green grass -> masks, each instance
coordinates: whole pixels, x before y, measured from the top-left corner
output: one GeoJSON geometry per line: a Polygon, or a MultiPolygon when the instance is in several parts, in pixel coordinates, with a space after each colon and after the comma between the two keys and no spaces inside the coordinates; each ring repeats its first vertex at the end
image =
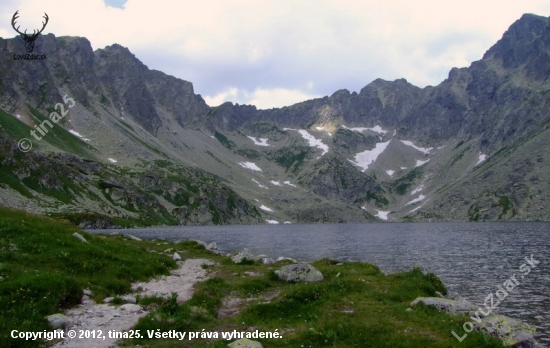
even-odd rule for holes
{"type": "MultiPolygon", "coordinates": [[[[194,296],[188,301],[179,305],[175,294],[168,300],[157,297],[137,297],[139,304],[148,308],[149,314],[141,319],[133,329],[140,330],[144,338],[123,340],[125,346],[180,347],[183,343],[174,339],[148,339],[146,331],[163,332],[174,330],[181,332],[225,332],[255,330],[281,333],[282,339],[257,339],[266,347],[452,347],[459,345],[450,331],[459,332],[467,317],[452,317],[435,309],[421,305],[410,311],[405,311],[417,296],[434,296],[437,291],[445,293],[445,287],[434,274],[424,274],[417,268],[410,271],[386,275],[371,263],[359,262],[340,263],[334,260],[322,259],[312,264],[323,273],[324,280],[316,283],[287,283],[280,280],[273,271],[290,261],[267,265],[251,260],[242,264],[234,264],[227,257],[214,254],[195,242],[186,241],[175,244],[169,242],[128,240],[120,236],[83,234],[89,243],[83,243],[70,235],[78,229],[68,222],[39,217],[6,208],[0,208],[0,335],[6,347],[38,346],[41,342],[10,339],[10,333],[14,329],[21,331],[39,331],[48,329],[44,317],[75,305],[80,301],[83,288],[90,287],[97,302],[108,296],[120,295],[129,291],[131,282],[145,280],[156,275],[165,274],[176,264],[166,255],[151,252],[174,248],[185,258],[208,258],[216,263],[204,268],[212,275],[209,279],[194,286],[194,296]],[[238,301],[235,312],[219,317],[220,310],[228,298],[238,301]]],[[[459,346],[466,347],[504,347],[497,342],[473,331],[459,346]]],[[[185,347],[227,347],[228,340],[218,339],[185,340],[185,347]]]]}
{"type": "Polygon", "coordinates": [[[414,183],[416,179],[420,177],[422,173],[422,169],[420,167],[416,167],[404,176],[398,179],[391,184],[391,186],[396,193],[400,195],[404,195],[414,183]]]}
{"type": "MultiPolygon", "coordinates": [[[[36,125],[39,125],[46,121],[50,122],[53,127],[50,128],[46,123],[43,127],[48,131],[40,140],[34,139],[30,134],[26,137],[33,141],[33,145],[42,141],[45,141],[58,148],[65,151],[76,154],[85,158],[93,158],[92,153],[96,151],[96,149],[79,138],[75,136],[60,126],[54,123],[37,110],[29,106],[28,107],[31,115],[36,125]]],[[[40,132],[36,132],[37,135],[41,136],[40,132]]]]}
{"type": "MultiPolygon", "coordinates": [[[[417,268],[407,272],[385,275],[375,266],[369,263],[357,262],[340,264],[335,261],[324,259],[312,264],[323,273],[325,280],[317,283],[287,283],[280,281],[273,271],[282,264],[266,265],[255,262],[236,265],[226,258],[215,255],[209,255],[219,263],[211,269],[216,276],[195,286],[195,294],[190,301],[177,306],[175,298],[162,304],[158,309],[141,320],[135,328],[143,332],[150,330],[190,332],[219,332],[219,340],[196,339],[186,342],[186,347],[226,347],[228,341],[221,339],[221,332],[254,330],[274,332],[281,332],[283,337],[279,339],[255,339],[267,347],[440,347],[456,347],[458,343],[451,333],[454,329],[456,333],[468,318],[452,317],[432,308],[420,305],[411,312],[406,311],[411,301],[420,296],[435,296],[437,290],[445,294],[444,284],[433,274],[425,275],[417,268]],[[222,318],[217,317],[225,297],[241,299],[238,314],[222,318]],[[254,272],[260,276],[248,276],[246,272],[254,272]]],[[[464,347],[503,347],[499,343],[478,333],[472,333],[460,345],[464,347]]],[[[149,347],[178,347],[180,343],[175,340],[142,338],[127,343],[145,345],[149,347]]]]}
{"type": "Polygon", "coordinates": [[[216,131],[214,134],[215,138],[224,146],[229,149],[233,149],[236,145],[233,141],[229,140],[225,135],[221,133],[216,131]]]}
{"type": "MultiPolygon", "coordinates": [[[[0,109],[0,131],[5,134],[7,133],[11,138],[18,140],[22,138],[26,138],[34,140],[29,132],[34,128],[29,127],[25,124],[4,111],[5,110],[0,109]]],[[[36,146],[36,148],[40,148],[38,142],[33,142],[33,146],[36,146]]]]}
{"type": "Polygon", "coordinates": [[[169,257],[148,252],[139,244],[123,240],[119,237],[107,238],[85,234],[69,223],[31,215],[0,206],[0,297],[0,337],[4,343],[3,347],[37,346],[37,342],[24,342],[10,338],[9,332],[13,329],[21,331],[40,331],[48,328],[44,317],[61,311],[78,303],[82,296],[82,289],[87,287],[91,289],[96,299],[100,300],[106,296],[129,292],[131,283],[158,275],[167,274],[170,268],[176,266],[169,257]],[[86,237],[88,244],[82,242],[71,236],[77,231],[86,237]]]}

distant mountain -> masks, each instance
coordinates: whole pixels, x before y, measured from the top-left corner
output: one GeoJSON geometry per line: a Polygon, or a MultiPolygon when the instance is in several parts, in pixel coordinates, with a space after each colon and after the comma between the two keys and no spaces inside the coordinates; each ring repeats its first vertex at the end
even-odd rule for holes
{"type": "Polygon", "coordinates": [[[393,81],[375,80],[356,94],[343,89],[329,96],[281,108],[258,111],[254,106],[227,103],[210,108],[189,82],[147,68],[128,49],[116,44],[94,52],[86,38],[42,36],[36,42],[35,51],[48,56],[46,61],[13,60],[13,53],[25,52],[22,39],[0,39],[0,109],[0,162],[0,204],[67,218],[86,226],[96,227],[120,225],[305,222],[433,221],[550,220],[550,173],[550,18],[527,14],[514,23],[494,46],[468,68],[453,68],[445,81],[435,87],[417,88],[403,79],[393,81]],[[30,135],[65,98],[74,98],[75,106],[39,140],[30,135]],[[23,154],[16,145],[24,136],[33,142],[32,150],[23,154]]]}

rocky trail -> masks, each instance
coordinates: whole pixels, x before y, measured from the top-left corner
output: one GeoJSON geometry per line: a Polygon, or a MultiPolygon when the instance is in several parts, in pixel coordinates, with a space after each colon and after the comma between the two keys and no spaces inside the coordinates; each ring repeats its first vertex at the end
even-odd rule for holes
{"type": "MultiPolygon", "coordinates": [[[[138,321],[142,317],[148,314],[148,310],[137,304],[127,303],[119,306],[106,303],[97,303],[85,294],[82,301],[81,305],[66,312],[66,316],[70,319],[64,333],[74,330],[77,334],[76,338],[70,339],[65,334],[65,339],[55,344],[54,347],[72,347],[85,348],[116,347],[117,338],[109,337],[109,331],[128,332],[138,321]],[[78,338],[81,334],[85,335],[87,330],[90,338],[78,338]],[[100,335],[100,329],[102,338],[93,338],[94,330],[96,337],[100,335]]],[[[178,302],[185,302],[192,297],[194,284],[206,280],[208,276],[206,270],[201,267],[205,264],[212,265],[212,261],[205,259],[188,259],[184,261],[178,261],[178,268],[172,271],[169,276],[165,276],[146,282],[135,283],[131,288],[136,292],[127,298],[131,300],[135,295],[148,296],[170,297],[172,293],[177,293],[178,302]]]]}

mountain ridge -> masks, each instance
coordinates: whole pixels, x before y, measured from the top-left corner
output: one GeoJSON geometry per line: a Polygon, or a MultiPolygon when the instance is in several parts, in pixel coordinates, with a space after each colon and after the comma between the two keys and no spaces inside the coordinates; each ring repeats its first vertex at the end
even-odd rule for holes
{"type": "MultiPolygon", "coordinates": [[[[550,205],[542,192],[549,188],[548,157],[542,149],[549,149],[548,136],[550,89],[550,19],[527,13],[512,24],[503,37],[467,68],[453,68],[446,79],[436,86],[417,87],[402,79],[391,81],[376,79],[357,92],[338,90],[331,95],[280,108],[260,110],[254,106],[225,103],[212,108],[194,91],[192,83],[148,68],[127,49],[117,44],[93,51],[87,38],[46,36],[37,41],[36,50],[47,54],[47,61],[9,61],[10,53],[23,49],[21,39],[0,39],[0,70],[0,108],[35,127],[67,93],[79,103],[60,125],[87,138],[86,145],[94,149],[78,153],[85,160],[103,163],[107,173],[113,165],[120,181],[131,180],[123,171],[163,170],[169,177],[172,171],[200,170],[212,174],[231,191],[221,199],[234,195],[243,199],[239,212],[223,214],[232,204],[215,203],[200,192],[185,191],[186,200],[175,199],[168,188],[148,187],[155,192],[156,205],[167,217],[158,220],[182,223],[211,223],[214,216],[217,223],[255,222],[266,221],[319,222],[365,222],[377,220],[415,221],[550,220],[550,205]],[[193,219],[177,217],[191,206],[199,212],[193,219]],[[244,218],[253,205],[257,208],[252,219],[244,218]],[[199,195],[200,208],[190,193],[199,195]],[[528,165],[524,160],[530,154],[534,156],[528,165]],[[108,163],[116,157],[117,164],[108,163]]],[[[113,198],[113,188],[96,187],[105,198],[105,207],[79,202],[83,207],[103,217],[115,209],[123,209],[113,198]]],[[[65,146],[59,134],[44,138],[44,151],[77,153],[65,146]]],[[[0,188],[5,196],[15,199],[13,176],[6,172],[0,188]]],[[[0,125],[17,135],[14,124],[3,116],[0,125]]],[[[10,150],[3,161],[16,162],[17,154],[10,150]]],[[[40,209],[46,213],[61,213],[59,206],[40,209]]],[[[140,216],[124,210],[119,216],[140,216]]],[[[68,204],[78,212],[77,203],[68,204]]],[[[198,186],[204,178],[195,177],[198,186]]],[[[139,185],[131,190],[143,190],[139,185]]]]}

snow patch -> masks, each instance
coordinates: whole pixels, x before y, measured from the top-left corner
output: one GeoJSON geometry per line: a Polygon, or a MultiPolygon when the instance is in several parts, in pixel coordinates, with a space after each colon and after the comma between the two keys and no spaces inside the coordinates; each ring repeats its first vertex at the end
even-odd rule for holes
{"type": "Polygon", "coordinates": [[[274,211],[270,208],[264,205],[261,205],[260,208],[261,209],[268,212],[272,212],[274,211]]]}
{"type": "Polygon", "coordinates": [[[268,189],[268,187],[264,185],[261,184],[253,178],[252,177],[252,181],[256,183],[260,188],[263,188],[268,189]]]}
{"type": "Polygon", "coordinates": [[[278,186],[282,186],[279,181],[270,181],[273,185],[278,186]]]}
{"type": "Polygon", "coordinates": [[[251,162],[239,162],[238,164],[245,168],[250,169],[256,171],[262,171],[255,163],[251,162]]]}
{"type": "Polygon", "coordinates": [[[387,131],[382,129],[379,125],[377,125],[371,128],[365,127],[354,127],[350,128],[345,126],[341,126],[342,128],[358,132],[360,133],[366,130],[368,130],[381,134],[386,134],[387,132],[387,131]]]}
{"type": "Polygon", "coordinates": [[[406,167],[400,167],[401,170],[405,170],[409,168],[406,167]]]}
{"type": "Polygon", "coordinates": [[[90,140],[86,138],[79,133],[73,130],[69,130],[70,133],[84,140],[85,141],[90,141],[90,140]]]}
{"type": "Polygon", "coordinates": [[[271,145],[267,144],[268,139],[266,138],[257,138],[249,136],[246,136],[253,141],[255,145],[262,146],[269,146],[271,145]]]}
{"type": "Polygon", "coordinates": [[[275,220],[272,220],[266,219],[267,224],[279,224],[279,222],[275,220]]]}
{"type": "Polygon", "coordinates": [[[416,164],[415,167],[418,167],[423,165],[429,161],[431,159],[428,159],[424,161],[420,160],[416,160],[416,164]]]}
{"type": "Polygon", "coordinates": [[[388,220],[388,216],[390,212],[388,211],[384,211],[376,210],[377,212],[377,214],[373,216],[375,216],[382,220],[388,220]]]}
{"type": "Polygon", "coordinates": [[[410,205],[421,201],[425,198],[425,196],[421,194],[420,196],[412,200],[407,203],[406,204],[406,205],[410,205]]]}
{"type": "Polygon", "coordinates": [[[362,168],[363,168],[363,172],[368,169],[369,165],[373,163],[377,158],[381,154],[382,154],[390,142],[392,140],[385,142],[377,143],[374,149],[365,151],[358,153],[355,157],[355,161],[349,160],[352,163],[362,168]]]}
{"type": "Polygon", "coordinates": [[[392,175],[396,172],[393,170],[386,170],[386,173],[390,176],[394,176],[392,175]]]}
{"type": "Polygon", "coordinates": [[[400,140],[402,143],[415,149],[424,153],[424,154],[428,154],[433,148],[432,147],[428,148],[424,148],[416,146],[413,142],[410,141],[400,140]]]}
{"type": "Polygon", "coordinates": [[[297,186],[293,184],[289,181],[284,181],[283,183],[290,186],[294,187],[298,187],[297,186]]]}
{"type": "Polygon", "coordinates": [[[19,114],[14,115],[16,116],[16,118],[20,119],[21,117],[21,115],[19,114]]]}
{"type": "Polygon", "coordinates": [[[314,136],[310,134],[305,130],[300,130],[289,128],[283,128],[283,130],[291,130],[298,131],[302,137],[303,138],[308,141],[310,146],[319,148],[323,150],[323,153],[320,155],[322,156],[328,152],[329,148],[329,147],[320,140],[315,138],[314,136]]]}
{"type": "Polygon", "coordinates": [[[108,158],[109,161],[113,163],[117,163],[117,160],[110,158],[108,158]]]}
{"type": "Polygon", "coordinates": [[[485,161],[488,157],[487,155],[480,152],[478,159],[478,161],[475,166],[476,166],[485,161]]]}
{"type": "Polygon", "coordinates": [[[293,223],[289,221],[285,221],[284,223],[285,225],[287,224],[291,224],[293,223]]]}
{"type": "Polygon", "coordinates": [[[421,205],[413,209],[409,212],[409,214],[414,212],[419,209],[423,207],[423,205],[421,205]]]}
{"type": "Polygon", "coordinates": [[[419,192],[423,190],[424,186],[422,185],[421,185],[415,189],[411,192],[411,195],[414,195],[419,192]]]}

